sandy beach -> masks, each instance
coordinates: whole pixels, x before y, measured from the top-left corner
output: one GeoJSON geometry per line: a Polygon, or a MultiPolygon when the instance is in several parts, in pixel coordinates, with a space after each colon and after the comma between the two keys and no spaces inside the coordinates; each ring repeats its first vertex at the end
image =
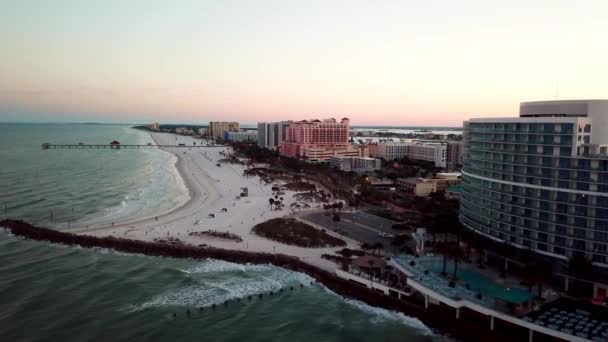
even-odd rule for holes
{"type": "MultiPolygon", "coordinates": [[[[175,155],[177,159],[176,166],[190,194],[190,200],[182,206],[168,213],[153,218],[117,223],[111,227],[80,230],[80,234],[99,236],[112,236],[149,241],[156,239],[176,238],[187,244],[196,245],[205,245],[227,249],[260,252],[281,253],[297,257],[316,266],[329,270],[335,269],[337,264],[321,258],[321,254],[332,254],[342,248],[304,248],[282,244],[253,234],[250,229],[257,224],[271,219],[298,213],[291,211],[290,204],[297,202],[293,196],[296,192],[286,190],[283,196],[285,206],[283,210],[271,210],[268,200],[272,195],[272,184],[265,184],[257,177],[243,177],[245,166],[239,164],[221,163],[217,165],[224,157],[220,152],[229,152],[229,147],[217,148],[198,147],[199,142],[191,137],[160,133],[150,133],[157,144],[168,145],[184,144],[192,148],[165,148],[164,150],[175,155]],[[238,242],[214,237],[190,236],[190,232],[211,230],[222,232],[229,232],[240,236],[244,241],[238,242]],[[237,199],[243,187],[248,187],[249,196],[237,199]],[[216,217],[210,218],[210,213],[216,217]]],[[[359,248],[355,242],[342,236],[338,236],[347,242],[349,248],[359,248]]],[[[316,204],[310,203],[312,208],[299,210],[315,210],[316,204]]]]}

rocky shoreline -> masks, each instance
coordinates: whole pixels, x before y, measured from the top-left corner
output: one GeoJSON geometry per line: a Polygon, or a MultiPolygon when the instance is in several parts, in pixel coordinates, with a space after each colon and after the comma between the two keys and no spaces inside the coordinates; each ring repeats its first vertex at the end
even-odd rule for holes
{"type": "Polygon", "coordinates": [[[205,248],[183,245],[171,245],[110,237],[98,237],[83,235],[79,235],[33,226],[26,222],[18,220],[2,220],[0,226],[9,230],[12,234],[34,240],[46,241],[68,245],[77,245],[88,248],[108,248],[123,252],[165,257],[199,259],[217,259],[235,263],[264,264],[270,264],[306,274],[336,293],[342,296],[362,301],[369,305],[399,312],[418,318],[425,324],[441,334],[446,334],[453,338],[469,341],[511,341],[527,337],[526,331],[520,331],[512,325],[498,323],[494,331],[489,331],[489,318],[471,312],[461,316],[461,320],[456,320],[453,309],[438,305],[432,305],[426,310],[422,304],[397,299],[368,289],[368,288],[341,278],[330,272],[306,263],[295,257],[282,254],[276,254],[252,252],[214,248],[205,248]]]}

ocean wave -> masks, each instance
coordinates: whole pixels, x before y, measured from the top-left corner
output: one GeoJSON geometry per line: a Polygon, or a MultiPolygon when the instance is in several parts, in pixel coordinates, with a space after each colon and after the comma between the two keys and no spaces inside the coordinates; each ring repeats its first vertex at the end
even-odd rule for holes
{"type": "Polygon", "coordinates": [[[349,305],[359,310],[366,312],[372,316],[369,321],[372,324],[380,324],[389,321],[395,321],[416,329],[422,334],[430,336],[434,334],[431,329],[418,319],[414,317],[408,316],[400,312],[394,311],[372,306],[358,300],[342,297],[326,287],[322,286],[324,291],[339,298],[349,305]]]}
{"type": "Polygon", "coordinates": [[[189,272],[194,273],[202,273],[225,272],[231,272],[238,271],[242,272],[251,271],[266,271],[270,270],[274,266],[268,265],[259,265],[241,264],[233,263],[221,260],[210,260],[200,264],[192,267],[188,269],[189,272]]]}
{"type": "Polygon", "coordinates": [[[312,278],[304,274],[290,271],[270,265],[241,265],[219,260],[210,260],[201,264],[184,269],[175,267],[174,271],[183,274],[188,283],[178,288],[169,290],[140,304],[128,306],[127,311],[138,311],[150,308],[179,306],[190,307],[208,307],[236,299],[244,299],[250,296],[275,292],[288,287],[309,284],[312,278]]]}
{"type": "Polygon", "coordinates": [[[375,324],[380,324],[389,321],[396,321],[413,328],[417,329],[421,333],[425,335],[433,335],[433,331],[421,321],[414,317],[407,316],[400,312],[392,311],[377,307],[371,306],[363,302],[356,300],[345,298],[344,301],[349,305],[367,313],[371,314],[370,323],[375,324]]]}

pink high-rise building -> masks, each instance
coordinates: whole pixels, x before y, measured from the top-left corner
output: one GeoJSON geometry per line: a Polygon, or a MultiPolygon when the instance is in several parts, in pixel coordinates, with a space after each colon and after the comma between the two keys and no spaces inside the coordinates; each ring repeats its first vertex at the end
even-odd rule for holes
{"type": "Polygon", "coordinates": [[[328,159],[332,155],[359,155],[358,149],[352,147],[349,142],[349,131],[350,127],[348,118],[343,118],[339,122],[333,119],[302,121],[291,123],[287,129],[287,133],[285,141],[280,144],[280,153],[285,156],[294,157],[300,157],[312,160],[319,161],[328,159]]]}

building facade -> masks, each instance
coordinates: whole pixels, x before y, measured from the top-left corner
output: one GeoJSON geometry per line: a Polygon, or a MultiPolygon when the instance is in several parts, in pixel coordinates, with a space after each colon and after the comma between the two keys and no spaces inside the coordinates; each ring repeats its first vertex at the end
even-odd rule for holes
{"type": "Polygon", "coordinates": [[[240,142],[256,142],[258,137],[258,133],[256,132],[249,131],[237,132],[233,132],[225,131],[223,136],[223,140],[229,141],[240,142]]]}
{"type": "Polygon", "coordinates": [[[186,135],[190,135],[194,134],[194,131],[187,127],[177,127],[179,128],[175,128],[175,133],[178,134],[186,135]]]}
{"type": "Polygon", "coordinates": [[[328,162],[330,157],[340,156],[347,157],[368,157],[366,147],[359,145],[352,145],[319,146],[303,146],[299,151],[299,157],[308,161],[315,162],[328,162]]]}
{"type": "Polygon", "coordinates": [[[453,171],[461,168],[463,160],[463,143],[460,141],[448,141],[446,150],[447,154],[446,159],[446,168],[453,171]]]}
{"type": "Polygon", "coordinates": [[[352,146],[349,142],[349,118],[344,118],[338,122],[334,119],[332,119],[292,122],[287,128],[284,141],[280,143],[280,151],[281,155],[290,157],[303,158],[312,161],[326,161],[332,156],[360,156],[361,153],[359,148],[352,146]]]}
{"type": "Polygon", "coordinates": [[[342,171],[365,172],[370,172],[381,168],[381,161],[380,159],[365,157],[353,157],[337,156],[333,156],[329,158],[330,166],[335,167],[342,171]]]}
{"type": "Polygon", "coordinates": [[[280,122],[258,122],[258,133],[257,141],[259,146],[263,148],[272,149],[278,149],[280,145],[286,138],[287,133],[287,129],[291,122],[287,121],[280,122]]]}
{"type": "Polygon", "coordinates": [[[411,159],[432,162],[437,167],[442,168],[446,168],[447,164],[447,144],[445,143],[412,141],[414,142],[385,142],[370,144],[369,147],[369,153],[371,157],[380,158],[390,160],[407,157],[411,159]]]}
{"type": "Polygon", "coordinates": [[[238,122],[209,122],[208,132],[210,137],[215,139],[222,138],[225,132],[239,132],[240,126],[238,122]]]}
{"type": "Polygon", "coordinates": [[[395,183],[400,191],[412,194],[419,197],[424,197],[428,196],[432,193],[439,191],[446,191],[448,187],[461,184],[460,173],[437,173],[435,178],[418,178],[414,177],[408,178],[398,178],[395,183]]]}
{"type": "Polygon", "coordinates": [[[464,123],[464,159],[462,171],[462,185],[460,218],[464,226],[488,237],[559,258],[566,259],[578,255],[586,256],[598,265],[607,267],[608,252],[608,100],[589,101],[554,101],[521,103],[520,108],[520,117],[510,118],[472,119],[464,123]]]}
{"type": "Polygon", "coordinates": [[[382,158],[387,160],[391,160],[405,157],[407,154],[407,150],[410,143],[392,142],[382,142],[380,143],[374,143],[369,145],[369,152],[371,157],[382,158]]]}

